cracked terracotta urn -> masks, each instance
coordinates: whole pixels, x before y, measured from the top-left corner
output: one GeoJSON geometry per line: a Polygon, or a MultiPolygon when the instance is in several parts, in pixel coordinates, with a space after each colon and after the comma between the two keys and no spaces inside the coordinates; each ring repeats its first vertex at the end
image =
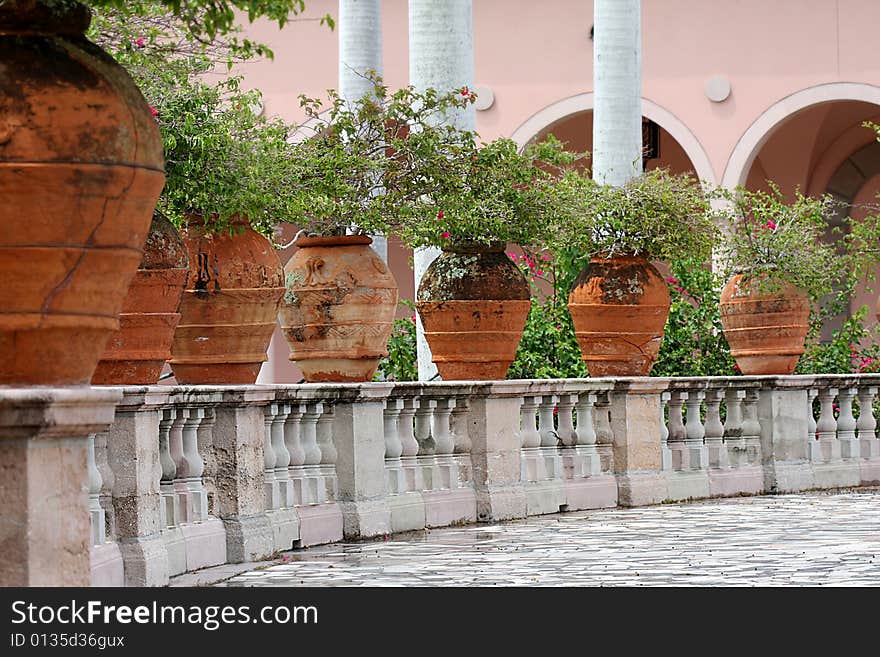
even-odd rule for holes
{"type": "Polygon", "coordinates": [[[93,385],[156,385],[166,361],[170,359],[173,335],[180,318],[178,310],[189,270],[189,263],[186,248],[179,234],[170,221],[158,215],[154,215],[144,249],[144,255],[123,302],[120,318],[120,329],[111,336],[92,379],[93,385]]]}
{"type": "Polygon", "coordinates": [[[722,290],[719,308],[723,331],[731,350],[732,354],[743,375],[791,375],[805,349],[804,345],[809,326],[809,301],[806,293],[788,285],[771,294],[763,293],[756,286],[746,283],[741,275],[734,275],[722,290]]]}
{"type": "Polygon", "coordinates": [[[285,267],[285,297],[279,315],[283,332],[291,351],[289,358],[300,368],[307,382],[363,382],[372,380],[381,358],[386,355],[398,299],[398,286],[387,266],[370,247],[372,239],[365,235],[299,237],[296,241],[297,251],[285,267]]]}
{"type": "Polygon", "coordinates": [[[90,20],[89,10],[78,3],[48,5],[34,0],[8,0],[0,4],[0,199],[0,384],[51,385],[88,384],[107,341],[119,326],[118,316],[131,280],[142,258],[142,248],[164,180],[162,141],[149,107],[127,72],[103,51],[83,37],[90,20]]]}
{"type": "Polygon", "coordinates": [[[432,356],[443,380],[503,380],[515,357],[531,305],[529,285],[522,273],[505,253],[503,242],[490,245],[458,243],[444,247],[441,255],[430,264],[423,275],[417,294],[417,308],[432,356]]]}
{"type": "Polygon", "coordinates": [[[201,217],[191,217],[181,233],[188,252],[190,270],[180,307],[180,321],[174,333],[170,363],[176,380],[182,384],[254,384],[263,362],[267,360],[267,351],[276,322],[278,306],[284,291],[280,259],[270,241],[252,229],[246,219],[233,222],[232,230],[214,234],[206,232],[201,217]]]}
{"type": "Polygon", "coordinates": [[[657,270],[645,257],[623,255],[612,258],[594,257],[574,281],[568,305],[583,358],[591,377],[624,376],[647,376],[658,357],[661,342],[671,303],[667,284],[657,270]]]}

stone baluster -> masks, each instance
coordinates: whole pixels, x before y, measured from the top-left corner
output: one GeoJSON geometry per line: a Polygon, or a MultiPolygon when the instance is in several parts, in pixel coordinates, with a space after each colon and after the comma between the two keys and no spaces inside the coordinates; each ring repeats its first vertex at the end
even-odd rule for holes
{"type": "Polygon", "coordinates": [[[404,399],[399,419],[399,435],[402,448],[401,457],[404,458],[417,456],[419,452],[419,443],[415,435],[414,417],[415,417],[419,402],[419,398],[415,397],[414,398],[404,399]]]}
{"type": "Polygon", "coordinates": [[[467,397],[461,396],[455,398],[455,406],[452,411],[450,423],[454,442],[454,453],[457,458],[460,483],[472,482],[471,445],[469,430],[469,401],[467,397]]]}
{"type": "Polygon", "coordinates": [[[434,436],[435,454],[440,455],[448,455],[454,453],[454,440],[451,431],[451,415],[456,403],[454,398],[436,399],[433,417],[432,435],[434,436]]]}
{"type": "Polygon", "coordinates": [[[668,402],[669,414],[667,443],[670,449],[672,457],[672,467],[675,471],[688,469],[688,454],[686,442],[687,434],[683,414],[683,410],[690,394],[686,391],[673,391],[668,402]]]}
{"type": "Polygon", "coordinates": [[[302,504],[318,504],[318,490],[320,486],[320,475],[317,467],[320,463],[321,453],[317,443],[317,422],[323,412],[323,406],[321,402],[306,404],[306,411],[302,416],[300,436],[304,455],[303,469],[304,483],[302,504]]]}
{"type": "Polygon", "coordinates": [[[436,400],[432,399],[419,398],[417,408],[415,414],[414,433],[419,446],[418,456],[422,456],[433,455],[435,451],[434,437],[432,435],[433,410],[437,404],[436,400]]]}
{"type": "Polygon", "coordinates": [[[111,467],[108,446],[108,433],[102,432],[94,435],[95,464],[102,479],[101,489],[99,495],[99,503],[104,512],[105,540],[118,541],[114,500],[114,493],[116,478],[113,468],[111,467]]]}
{"type": "Polygon", "coordinates": [[[414,433],[419,446],[417,461],[422,483],[425,490],[433,490],[440,485],[439,477],[435,471],[435,440],[432,434],[433,416],[437,401],[433,399],[419,398],[414,420],[414,433]]]}
{"type": "Polygon", "coordinates": [[[536,413],[539,405],[540,397],[530,396],[525,396],[521,408],[521,426],[520,435],[522,447],[527,449],[538,447],[541,443],[541,436],[537,427],[536,413]]]}
{"type": "Polygon", "coordinates": [[[383,419],[385,446],[386,485],[388,493],[395,494],[406,492],[406,482],[400,458],[403,452],[403,443],[400,436],[400,418],[404,403],[402,399],[394,399],[390,398],[385,400],[383,419]]]}
{"type": "MultiPolygon", "coordinates": [[[[817,424],[813,409],[815,401],[818,395],[818,390],[814,389],[808,390],[807,419],[807,438],[811,446],[815,445],[818,449],[817,424]]],[[[811,458],[811,460],[816,460],[815,458],[811,458]]],[[[810,452],[815,451],[811,449],[810,452]]]]}
{"type": "Polygon", "coordinates": [[[725,392],[721,389],[709,389],[706,394],[706,408],[705,439],[709,468],[727,468],[729,465],[727,449],[724,444],[724,438],[725,428],[721,421],[720,406],[725,392]]]}
{"type": "Polygon", "coordinates": [[[290,411],[284,426],[284,439],[290,458],[287,479],[290,483],[289,496],[285,501],[288,507],[303,504],[304,486],[302,467],[305,460],[305,452],[303,448],[301,439],[302,427],[302,418],[306,411],[306,404],[294,403],[290,405],[290,411]]]}
{"type": "Polygon", "coordinates": [[[578,400],[578,395],[574,394],[563,394],[558,396],[557,405],[558,413],[557,411],[558,424],[556,432],[559,440],[563,446],[572,447],[576,445],[578,439],[573,420],[573,413],[578,400]]]}
{"type": "Polygon", "coordinates": [[[278,500],[279,506],[274,508],[284,507],[293,505],[293,497],[292,484],[289,474],[289,469],[291,456],[286,444],[286,421],[293,408],[289,404],[284,403],[275,405],[271,426],[271,443],[275,458],[273,473],[278,492],[278,500]]]}
{"type": "Polygon", "coordinates": [[[760,392],[756,389],[748,389],[745,394],[743,406],[742,438],[745,451],[745,464],[752,465],[761,465],[761,426],[758,417],[758,405],[760,392]]]}
{"type": "Polygon", "coordinates": [[[614,471],[614,463],[613,444],[614,436],[611,425],[611,403],[609,393],[604,393],[600,396],[597,395],[597,399],[594,409],[597,443],[597,450],[600,456],[602,472],[610,472],[614,471]]]}
{"type": "Polygon", "coordinates": [[[728,389],[725,394],[726,410],[726,417],[724,425],[724,442],[727,452],[728,465],[735,468],[745,464],[745,445],[743,437],[743,414],[742,409],[745,396],[745,390],[739,389],[728,389]]]}
{"type": "Polygon", "coordinates": [[[880,444],[876,432],[877,423],[873,412],[873,403],[877,393],[877,387],[868,386],[859,388],[858,395],[860,413],[857,425],[861,458],[872,459],[880,458],[880,444]]]}
{"type": "Polygon", "coordinates": [[[215,503],[217,499],[217,484],[215,476],[217,472],[217,464],[213,441],[213,430],[216,423],[216,416],[215,409],[207,406],[204,410],[204,415],[197,428],[197,435],[196,450],[203,462],[202,473],[200,479],[206,505],[206,516],[215,515],[215,503]]]}
{"type": "Polygon", "coordinates": [[[398,430],[402,446],[401,462],[406,480],[406,491],[419,491],[423,489],[424,485],[421,469],[418,464],[419,442],[415,434],[415,417],[420,404],[420,399],[416,397],[404,399],[399,419],[398,430]]]}
{"type": "Polygon", "coordinates": [[[668,422],[668,435],[667,441],[671,448],[674,443],[684,443],[686,436],[686,432],[683,415],[683,408],[688,395],[687,391],[677,391],[670,393],[670,398],[668,402],[669,415],[668,422]]]}
{"type": "Polygon", "coordinates": [[[403,400],[390,398],[385,400],[385,406],[383,416],[383,421],[385,444],[385,459],[394,461],[399,459],[403,452],[403,445],[399,433],[399,423],[401,412],[403,408],[403,400]]]}
{"type": "Polygon", "coordinates": [[[185,476],[186,470],[183,443],[183,426],[189,417],[190,409],[178,405],[176,414],[169,431],[169,452],[175,464],[175,474],[173,486],[174,494],[174,512],[175,524],[181,524],[189,521],[187,502],[186,485],[180,480],[185,476]]]}
{"type": "Polygon", "coordinates": [[[824,388],[819,391],[818,395],[820,406],[820,415],[817,425],[817,431],[819,442],[819,448],[822,461],[827,462],[840,460],[840,445],[837,439],[837,421],[834,416],[834,400],[838,392],[838,388],[824,388]]]}
{"type": "Polygon", "coordinates": [[[469,455],[471,452],[471,442],[468,427],[468,401],[467,397],[457,397],[455,400],[455,405],[452,411],[451,422],[451,427],[454,443],[454,454],[469,455]]]}
{"type": "Polygon", "coordinates": [[[207,497],[202,480],[205,463],[198,450],[198,429],[205,416],[205,408],[198,407],[189,409],[189,414],[182,427],[182,445],[183,451],[181,460],[177,462],[178,470],[178,482],[183,485],[177,489],[184,492],[186,503],[186,517],[188,522],[196,522],[206,520],[208,515],[207,497]]]}
{"type": "Polygon", "coordinates": [[[323,501],[335,501],[337,497],[337,486],[336,465],[338,454],[333,438],[332,428],[334,416],[334,405],[325,404],[317,425],[317,440],[321,453],[321,461],[320,470],[324,484],[324,496],[323,501]]]}
{"type": "Polygon", "coordinates": [[[685,428],[686,432],[685,444],[687,449],[687,469],[694,470],[708,469],[708,453],[704,443],[705,431],[701,418],[701,407],[706,392],[702,390],[689,391],[686,402],[687,416],[685,428]]]}
{"type": "Polygon", "coordinates": [[[558,435],[554,423],[554,411],[558,398],[556,395],[543,395],[541,399],[538,413],[539,417],[539,421],[540,447],[556,447],[558,440],[558,435]]]}
{"type": "Polygon", "coordinates": [[[660,422],[661,444],[661,470],[668,471],[672,469],[672,458],[668,443],[669,433],[666,416],[667,416],[668,405],[671,395],[669,392],[662,392],[660,396],[660,422]]]}
{"type": "Polygon", "coordinates": [[[174,491],[173,482],[176,476],[176,464],[171,454],[170,447],[170,431],[178,411],[174,408],[165,408],[160,411],[158,450],[161,473],[160,480],[160,528],[175,527],[179,522],[174,491]]]}
{"type": "Polygon", "coordinates": [[[450,489],[458,486],[458,478],[457,461],[452,457],[454,450],[454,441],[451,431],[451,415],[456,403],[454,398],[441,398],[436,401],[433,417],[432,433],[434,437],[435,449],[436,471],[439,476],[439,487],[443,489],[450,489]]]}
{"type": "Polygon", "coordinates": [[[267,510],[276,509],[280,507],[278,484],[276,479],[275,466],[276,461],[273,442],[272,441],[272,426],[273,420],[277,411],[278,404],[269,404],[264,409],[264,437],[263,446],[264,468],[264,482],[265,504],[267,510]]]}
{"type": "Polygon", "coordinates": [[[859,459],[861,456],[858,437],[856,435],[856,420],[853,413],[853,402],[858,390],[854,387],[840,389],[839,396],[839,414],[837,423],[839,444],[842,458],[847,459],[859,459]]]}
{"type": "Polygon", "coordinates": [[[100,498],[103,482],[103,478],[96,464],[95,449],[95,434],[89,434],[87,440],[87,450],[88,504],[91,526],[91,545],[101,545],[106,541],[105,524],[105,513],[100,503],[100,498]]]}
{"type": "MultiPolygon", "coordinates": [[[[577,458],[574,462],[573,476],[587,477],[601,475],[601,462],[596,447],[597,437],[594,422],[594,409],[597,397],[591,393],[584,393],[580,395],[570,395],[570,401],[576,402],[577,426],[574,431],[575,447],[577,458]]],[[[567,429],[559,434],[561,438],[567,434],[567,429]]]]}

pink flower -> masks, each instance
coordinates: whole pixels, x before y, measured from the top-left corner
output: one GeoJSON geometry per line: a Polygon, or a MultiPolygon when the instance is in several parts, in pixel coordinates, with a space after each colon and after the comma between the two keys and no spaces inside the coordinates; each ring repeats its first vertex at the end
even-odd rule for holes
{"type": "Polygon", "coordinates": [[[543,253],[541,257],[541,260],[544,261],[549,261],[552,259],[551,258],[550,254],[546,253],[543,253]]]}
{"type": "Polygon", "coordinates": [[[469,88],[465,86],[461,91],[461,95],[464,96],[469,96],[470,94],[469,88]]]}
{"type": "Polygon", "coordinates": [[[556,329],[562,329],[562,325],[561,324],[557,324],[555,325],[556,329]]]}
{"type": "Polygon", "coordinates": [[[741,369],[738,364],[734,363],[733,368],[734,372],[739,373],[741,373],[741,369]]]}
{"type": "Polygon", "coordinates": [[[685,290],[682,286],[676,285],[675,288],[678,292],[683,293],[685,292],[685,290]]]}
{"type": "Polygon", "coordinates": [[[444,213],[442,210],[437,213],[437,218],[439,219],[443,219],[444,217],[444,213]]]}
{"type": "Polygon", "coordinates": [[[761,227],[766,228],[770,228],[768,229],[774,230],[777,228],[776,224],[772,220],[769,220],[761,227]]]}
{"type": "Polygon", "coordinates": [[[444,239],[448,239],[451,235],[452,234],[448,231],[444,231],[441,235],[441,238],[444,239]]]}
{"type": "Polygon", "coordinates": [[[668,279],[667,277],[667,283],[674,285],[678,284],[679,282],[677,279],[673,277],[669,277],[668,279]]]}
{"type": "Polygon", "coordinates": [[[154,106],[150,105],[149,106],[150,110],[153,117],[157,117],[158,116],[158,112],[157,110],[154,106]]]}
{"type": "Polygon", "coordinates": [[[410,316],[410,320],[414,322],[416,321],[416,315],[414,314],[410,316]]]}
{"type": "Polygon", "coordinates": [[[132,44],[139,48],[144,48],[146,44],[145,41],[144,37],[138,37],[132,41],[132,44]]]}
{"type": "Polygon", "coordinates": [[[535,262],[531,260],[529,260],[528,259],[527,264],[530,269],[534,269],[535,267],[535,262]]]}
{"type": "Polygon", "coordinates": [[[507,254],[510,259],[515,261],[517,259],[517,255],[514,253],[511,252],[507,254]]]}
{"type": "Polygon", "coordinates": [[[536,269],[535,272],[536,275],[540,276],[544,274],[544,273],[542,270],[538,269],[536,269]]]}

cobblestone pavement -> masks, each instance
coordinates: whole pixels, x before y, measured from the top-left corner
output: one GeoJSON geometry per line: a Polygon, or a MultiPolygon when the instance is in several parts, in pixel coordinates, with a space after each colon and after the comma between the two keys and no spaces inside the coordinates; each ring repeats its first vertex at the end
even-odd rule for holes
{"type": "Polygon", "coordinates": [[[285,553],[285,562],[238,575],[219,584],[227,586],[627,586],[685,585],[774,586],[785,585],[880,586],[880,490],[831,494],[807,494],[729,499],[631,509],[619,509],[551,515],[513,522],[433,530],[377,542],[342,543],[285,553]]]}

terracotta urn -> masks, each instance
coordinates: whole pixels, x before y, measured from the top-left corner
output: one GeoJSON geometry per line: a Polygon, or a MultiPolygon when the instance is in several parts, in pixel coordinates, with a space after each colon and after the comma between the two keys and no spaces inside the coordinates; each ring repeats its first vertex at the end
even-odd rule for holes
{"type": "Polygon", "coordinates": [[[809,325],[809,302],[807,294],[789,285],[772,294],[761,293],[756,286],[746,283],[741,275],[734,275],[723,288],[720,299],[720,314],[724,334],[731,349],[731,354],[744,375],[791,375],[805,350],[804,345],[809,325]]]}
{"type": "Polygon", "coordinates": [[[657,358],[671,303],[667,284],[657,270],[645,257],[622,255],[612,258],[594,257],[573,283],[568,305],[583,358],[592,377],[620,376],[647,376],[657,358]]]}
{"type": "Polygon", "coordinates": [[[398,286],[387,266],[370,247],[372,239],[365,235],[299,237],[296,241],[297,251],[285,267],[285,297],[279,315],[283,333],[291,350],[290,359],[299,366],[307,382],[362,382],[372,380],[381,358],[385,356],[398,301],[398,286]]]}
{"type": "Polygon", "coordinates": [[[125,70],[83,35],[90,22],[89,10],[76,2],[47,5],[34,0],[8,0],[0,4],[0,195],[0,349],[0,384],[51,385],[88,384],[109,337],[119,328],[118,316],[131,280],[142,258],[142,248],[164,180],[162,142],[150,108],[125,70]]]}
{"type": "Polygon", "coordinates": [[[170,363],[176,380],[182,384],[254,384],[265,359],[276,321],[278,305],[284,292],[282,269],[279,257],[269,240],[252,229],[246,220],[238,220],[233,227],[234,232],[206,233],[201,218],[192,217],[181,233],[189,255],[190,269],[180,308],[181,319],[174,333],[170,363]]]}
{"type": "Polygon", "coordinates": [[[166,362],[171,356],[171,346],[175,329],[180,319],[178,311],[189,269],[187,250],[179,234],[169,220],[155,214],[145,244],[143,258],[123,302],[119,331],[111,336],[92,379],[93,385],[151,385],[156,383],[166,362]]]}
{"type": "Polygon", "coordinates": [[[458,243],[449,245],[427,268],[417,291],[417,308],[433,358],[443,380],[503,380],[515,357],[531,305],[529,285],[522,273],[504,252],[504,244],[483,245],[458,243]]]}

